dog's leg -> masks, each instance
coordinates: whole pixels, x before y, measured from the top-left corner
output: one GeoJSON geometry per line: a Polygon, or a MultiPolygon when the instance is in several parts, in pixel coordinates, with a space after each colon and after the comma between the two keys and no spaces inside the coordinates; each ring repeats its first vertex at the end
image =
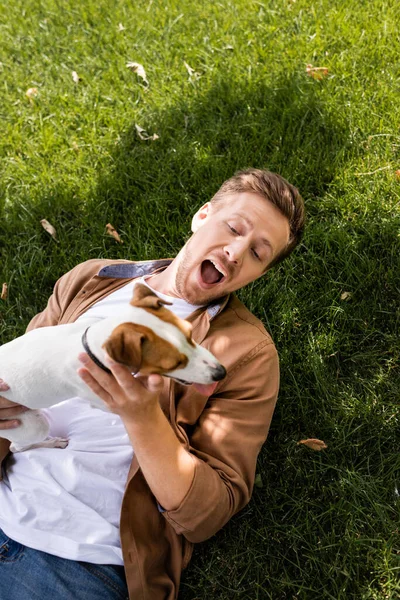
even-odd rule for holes
{"type": "Polygon", "coordinates": [[[23,451],[28,449],[41,447],[54,448],[65,448],[68,444],[68,440],[61,438],[48,438],[50,427],[47,418],[40,410],[29,410],[17,417],[21,423],[18,427],[2,431],[2,436],[12,442],[9,450],[14,453],[23,451]]]}
{"type": "Polygon", "coordinates": [[[15,454],[16,453],[36,448],[60,448],[65,449],[68,445],[68,440],[63,438],[56,437],[54,438],[49,438],[41,442],[36,443],[23,446],[23,445],[12,443],[10,447],[10,451],[15,454]]]}

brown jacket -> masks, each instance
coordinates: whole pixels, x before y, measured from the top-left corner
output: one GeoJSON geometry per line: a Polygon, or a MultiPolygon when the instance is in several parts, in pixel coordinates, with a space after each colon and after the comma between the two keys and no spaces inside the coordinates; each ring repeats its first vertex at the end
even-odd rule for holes
{"type": "MultiPolygon", "coordinates": [[[[193,325],[193,338],[212,352],[227,369],[227,375],[210,399],[200,395],[192,386],[186,387],[166,378],[160,403],[178,439],[195,458],[195,475],[190,489],[178,509],[163,512],[145,481],[135,456],[131,465],[122,503],[120,522],[121,541],[129,593],[132,600],[172,600],[177,598],[181,572],[190,560],[194,543],[203,541],[215,534],[233,515],[248,503],[253,489],[257,455],[267,436],[278,393],[279,371],[277,352],[271,338],[262,325],[234,295],[221,302],[196,311],[189,318],[193,325]]],[[[93,259],[77,266],[58,280],[46,309],[32,320],[27,329],[73,322],[93,304],[134,278],[166,267],[170,260],[140,263],[93,259]]],[[[8,454],[9,442],[0,438],[0,465],[8,454]]]]}

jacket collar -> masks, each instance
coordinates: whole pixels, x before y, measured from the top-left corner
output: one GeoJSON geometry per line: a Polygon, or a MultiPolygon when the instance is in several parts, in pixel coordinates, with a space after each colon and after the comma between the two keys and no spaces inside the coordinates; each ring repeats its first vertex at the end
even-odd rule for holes
{"type": "MultiPolygon", "coordinates": [[[[164,259],[160,260],[136,262],[117,263],[106,266],[100,269],[97,275],[100,277],[106,277],[118,279],[132,279],[145,276],[165,269],[172,261],[172,259],[164,259]]],[[[193,338],[197,343],[201,343],[208,332],[209,326],[209,322],[224,309],[229,299],[228,295],[208,305],[206,311],[202,306],[188,317],[188,321],[193,323],[193,338]]]]}

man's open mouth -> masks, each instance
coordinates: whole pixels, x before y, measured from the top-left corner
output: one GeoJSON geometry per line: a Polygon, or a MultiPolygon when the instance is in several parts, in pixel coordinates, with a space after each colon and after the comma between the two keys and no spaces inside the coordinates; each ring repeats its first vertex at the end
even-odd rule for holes
{"type": "Polygon", "coordinates": [[[219,266],[211,260],[205,259],[201,264],[200,273],[201,271],[201,277],[202,281],[208,285],[211,285],[219,283],[226,278],[225,273],[221,271],[219,266]]]}

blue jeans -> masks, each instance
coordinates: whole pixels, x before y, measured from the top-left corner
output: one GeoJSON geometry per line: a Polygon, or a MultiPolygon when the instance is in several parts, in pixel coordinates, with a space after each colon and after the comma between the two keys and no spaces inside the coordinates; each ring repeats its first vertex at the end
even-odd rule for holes
{"type": "Polygon", "coordinates": [[[8,538],[0,528],[0,600],[41,600],[45,599],[58,600],[128,600],[128,594],[123,567],[115,565],[100,565],[84,562],[80,562],[57,557],[53,555],[26,547],[8,538]]]}

